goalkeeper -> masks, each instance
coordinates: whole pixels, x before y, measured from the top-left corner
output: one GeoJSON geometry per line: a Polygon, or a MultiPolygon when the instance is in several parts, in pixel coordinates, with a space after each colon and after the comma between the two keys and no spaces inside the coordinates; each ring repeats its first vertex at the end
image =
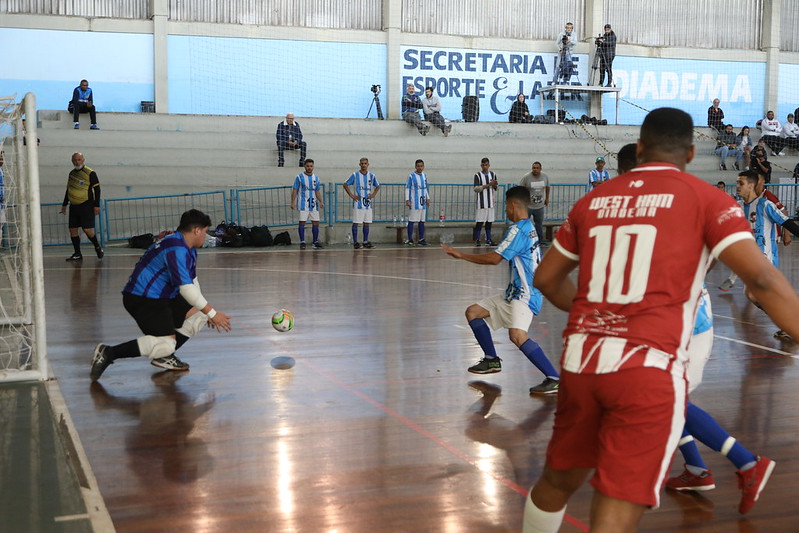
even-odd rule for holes
{"type": "Polygon", "coordinates": [[[94,382],[101,376],[107,367],[117,359],[147,356],[153,366],[172,371],[186,371],[190,366],[176,357],[173,353],[206,325],[221,331],[230,331],[230,317],[214,309],[202,295],[196,276],[196,248],[202,247],[207,230],[211,224],[210,217],[199,210],[193,209],[183,213],[177,231],[152,245],[139,260],[122,292],[124,307],[136,321],[144,336],[113,346],[98,343],[92,358],[90,376],[94,382]]]}

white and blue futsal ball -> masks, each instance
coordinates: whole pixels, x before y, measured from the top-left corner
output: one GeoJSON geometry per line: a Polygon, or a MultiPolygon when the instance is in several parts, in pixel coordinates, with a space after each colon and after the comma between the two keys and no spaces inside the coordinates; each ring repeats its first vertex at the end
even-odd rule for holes
{"type": "Polygon", "coordinates": [[[272,315],[272,327],[279,332],[287,332],[294,328],[294,317],[293,313],[285,309],[282,309],[272,315]]]}

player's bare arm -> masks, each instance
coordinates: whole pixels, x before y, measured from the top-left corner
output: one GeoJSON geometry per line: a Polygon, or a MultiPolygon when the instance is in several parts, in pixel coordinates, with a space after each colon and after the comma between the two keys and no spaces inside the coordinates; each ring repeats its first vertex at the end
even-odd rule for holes
{"type": "Polygon", "coordinates": [[[533,283],[534,287],[540,290],[544,297],[558,308],[564,311],[569,311],[576,292],[576,287],[569,275],[579,264],[566,256],[553,246],[544,256],[536,271],[533,283]]]}
{"type": "Polygon", "coordinates": [[[719,255],[719,259],[732,269],[743,281],[748,289],[765,311],[780,328],[794,338],[799,338],[799,322],[796,318],[799,314],[799,296],[781,272],[771,264],[758,248],[754,240],[747,239],[734,243],[728,247],[719,255]]]}
{"type": "Polygon", "coordinates": [[[499,253],[493,251],[488,253],[478,254],[470,254],[464,253],[459,250],[455,249],[448,245],[442,243],[441,246],[448,255],[457,259],[462,259],[472,263],[484,265],[495,265],[500,263],[503,259],[499,253]]]}

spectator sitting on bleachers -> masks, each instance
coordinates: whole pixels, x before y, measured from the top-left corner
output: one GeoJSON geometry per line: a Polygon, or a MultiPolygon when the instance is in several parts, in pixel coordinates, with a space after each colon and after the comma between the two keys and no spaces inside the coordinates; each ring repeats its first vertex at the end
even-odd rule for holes
{"type": "Polygon", "coordinates": [[[529,108],[525,102],[525,96],[523,93],[519,93],[516,100],[512,105],[509,115],[509,122],[514,123],[528,123],[532,122],[532,118],[529,112],[529,108]]]}
{"type": "Polygon", "coordinates": [[[719,106],[720,102],[721,101],[717,98],[713,100],[712,105],[708,109],[708,115],[707,122],[708,126],[718,131],[719,132],[723,131],[724,126],[723,122],[724,116],[723,110],[719,106]]]}
{"type": "Polygon", "coordinates": [[[767,149],[764,140],[761,138],[751,152],[751,169],[759,174],[764,176],[766,184],[770,183],[771,181],[772,168],[770,162],[767,161],[767,149]]]}
{"type": "Polygon", "coordinates": [[[719,164],[720,170],[727,170],[726,161],[727,157],[732,154],[735,158],[734,169],[740,171],[740,163],[743,158],[743,151],[738,148],[738,142],[737,137],[734,133],[732,124],[727,124],[723,131],[719,132],[717,139],[717,146],[714,153],[720,157],[720,162],[719,164]]]}
{"type": "Polygon", "coordinates": [[[77,87],[73,91],[73,95],[68,107],[68,110],[73,113],[74,129],[80,129],[79,118],[79,114],[89,112],[91,124],[90,129],[95,130],[100,130],[96,123],[96,109],[93,103],[93,92],[87,80],[83,79],[77,87]]]}
{"type": "Polygon", "coordinates": [[[762,138],[775,156],[783,156],[785,155],[782,149],[784,145],[782,137],[781,138],[782,127],[781,123],[774,116],[774,112],[770,110],[767,113],[766,118],[762,119],[761,124],[762,138]]]}
{"type": "Polygon", "coordinates": [[[446,125],[445,120],[440,113],[441,109],[441,104],[439,98],[433,95],[433,88],[428,86],[425,90],[425,97],[422,101],[423,107],[423,113],[426,120],[435,126],[440,128],[444,136],[447,137],[452,128],[452,125],[446,125]]]}
{"type": "Polygon", "coordinates": [[[306,158],[307,144],[303,139],[302,131],[299,124],[295,122],[293,113],[288,113],[284,121],[280,122],[277,127],[276,134],[276,141],[278,152],[278,167],[284,167],[284,151],[300,149],[299,167],[304,167],[306,158]]]}
{"type": "Polygon", "coordinates": [[[419,115],[418,111],[424,107],[420,99],[415,93],[415,86],[412,84],[408,84],[406,94],[402,96],[401,105],[401,113],[404,121],[415,126],[420,134],[424,136],[428,133],[430,126],[423,123],[419,115]]]}
{"type": "Polygon", "coordinates": [[[786,123],[782,124],[782,135],[785,148],[791,148],[789,149],[799,150],[799,125],[794,122],[795,117],[794,114],[788,114],[786,123]]]}
{"type": "Polygon", "coordinates": [[[737,148],[743,152],[743,161],[745,170],[748,170],[750,166],[750,160],[753,143],[750,134],[750,130],[748,126],[744,126],[736,137],[737,148]]]}

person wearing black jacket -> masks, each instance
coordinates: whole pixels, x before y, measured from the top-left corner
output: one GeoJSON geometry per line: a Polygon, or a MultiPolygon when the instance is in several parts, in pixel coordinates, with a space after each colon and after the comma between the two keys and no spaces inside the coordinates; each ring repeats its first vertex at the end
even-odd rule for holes
{"type": "Polygon", "coordinates": [[[525,102],[525,96],[523,93],[519,93],[511,108],[509,115],[509,122],[514,123],[530,123],[532,120],[527,104],[525,102]]]}
{"type": "Polygon", "coordinates": [[[278,152],[278,167],[284,167],[284,151],[300,149],[299,167],[304,167],[305,163],[307,149],[307,145],[303,138],[302,132],[299,123],[295,122],[293,113],[288,113],[284,121],[280,122],[277,127],[276,134],[276,141],[278,152]]]}
{"type": "Polygon", "coordinates": [[[599,85],[602,86],[605,78],[605,73],[607,73],[608,81],[606,87],[613,87],[612,72],[612,63],[615,57],[617,40],[616,35],[613,31],[610,24],[604,25],[604,34],[596,39],[597,49],[600,59],[600,74],[599,85]]]}

